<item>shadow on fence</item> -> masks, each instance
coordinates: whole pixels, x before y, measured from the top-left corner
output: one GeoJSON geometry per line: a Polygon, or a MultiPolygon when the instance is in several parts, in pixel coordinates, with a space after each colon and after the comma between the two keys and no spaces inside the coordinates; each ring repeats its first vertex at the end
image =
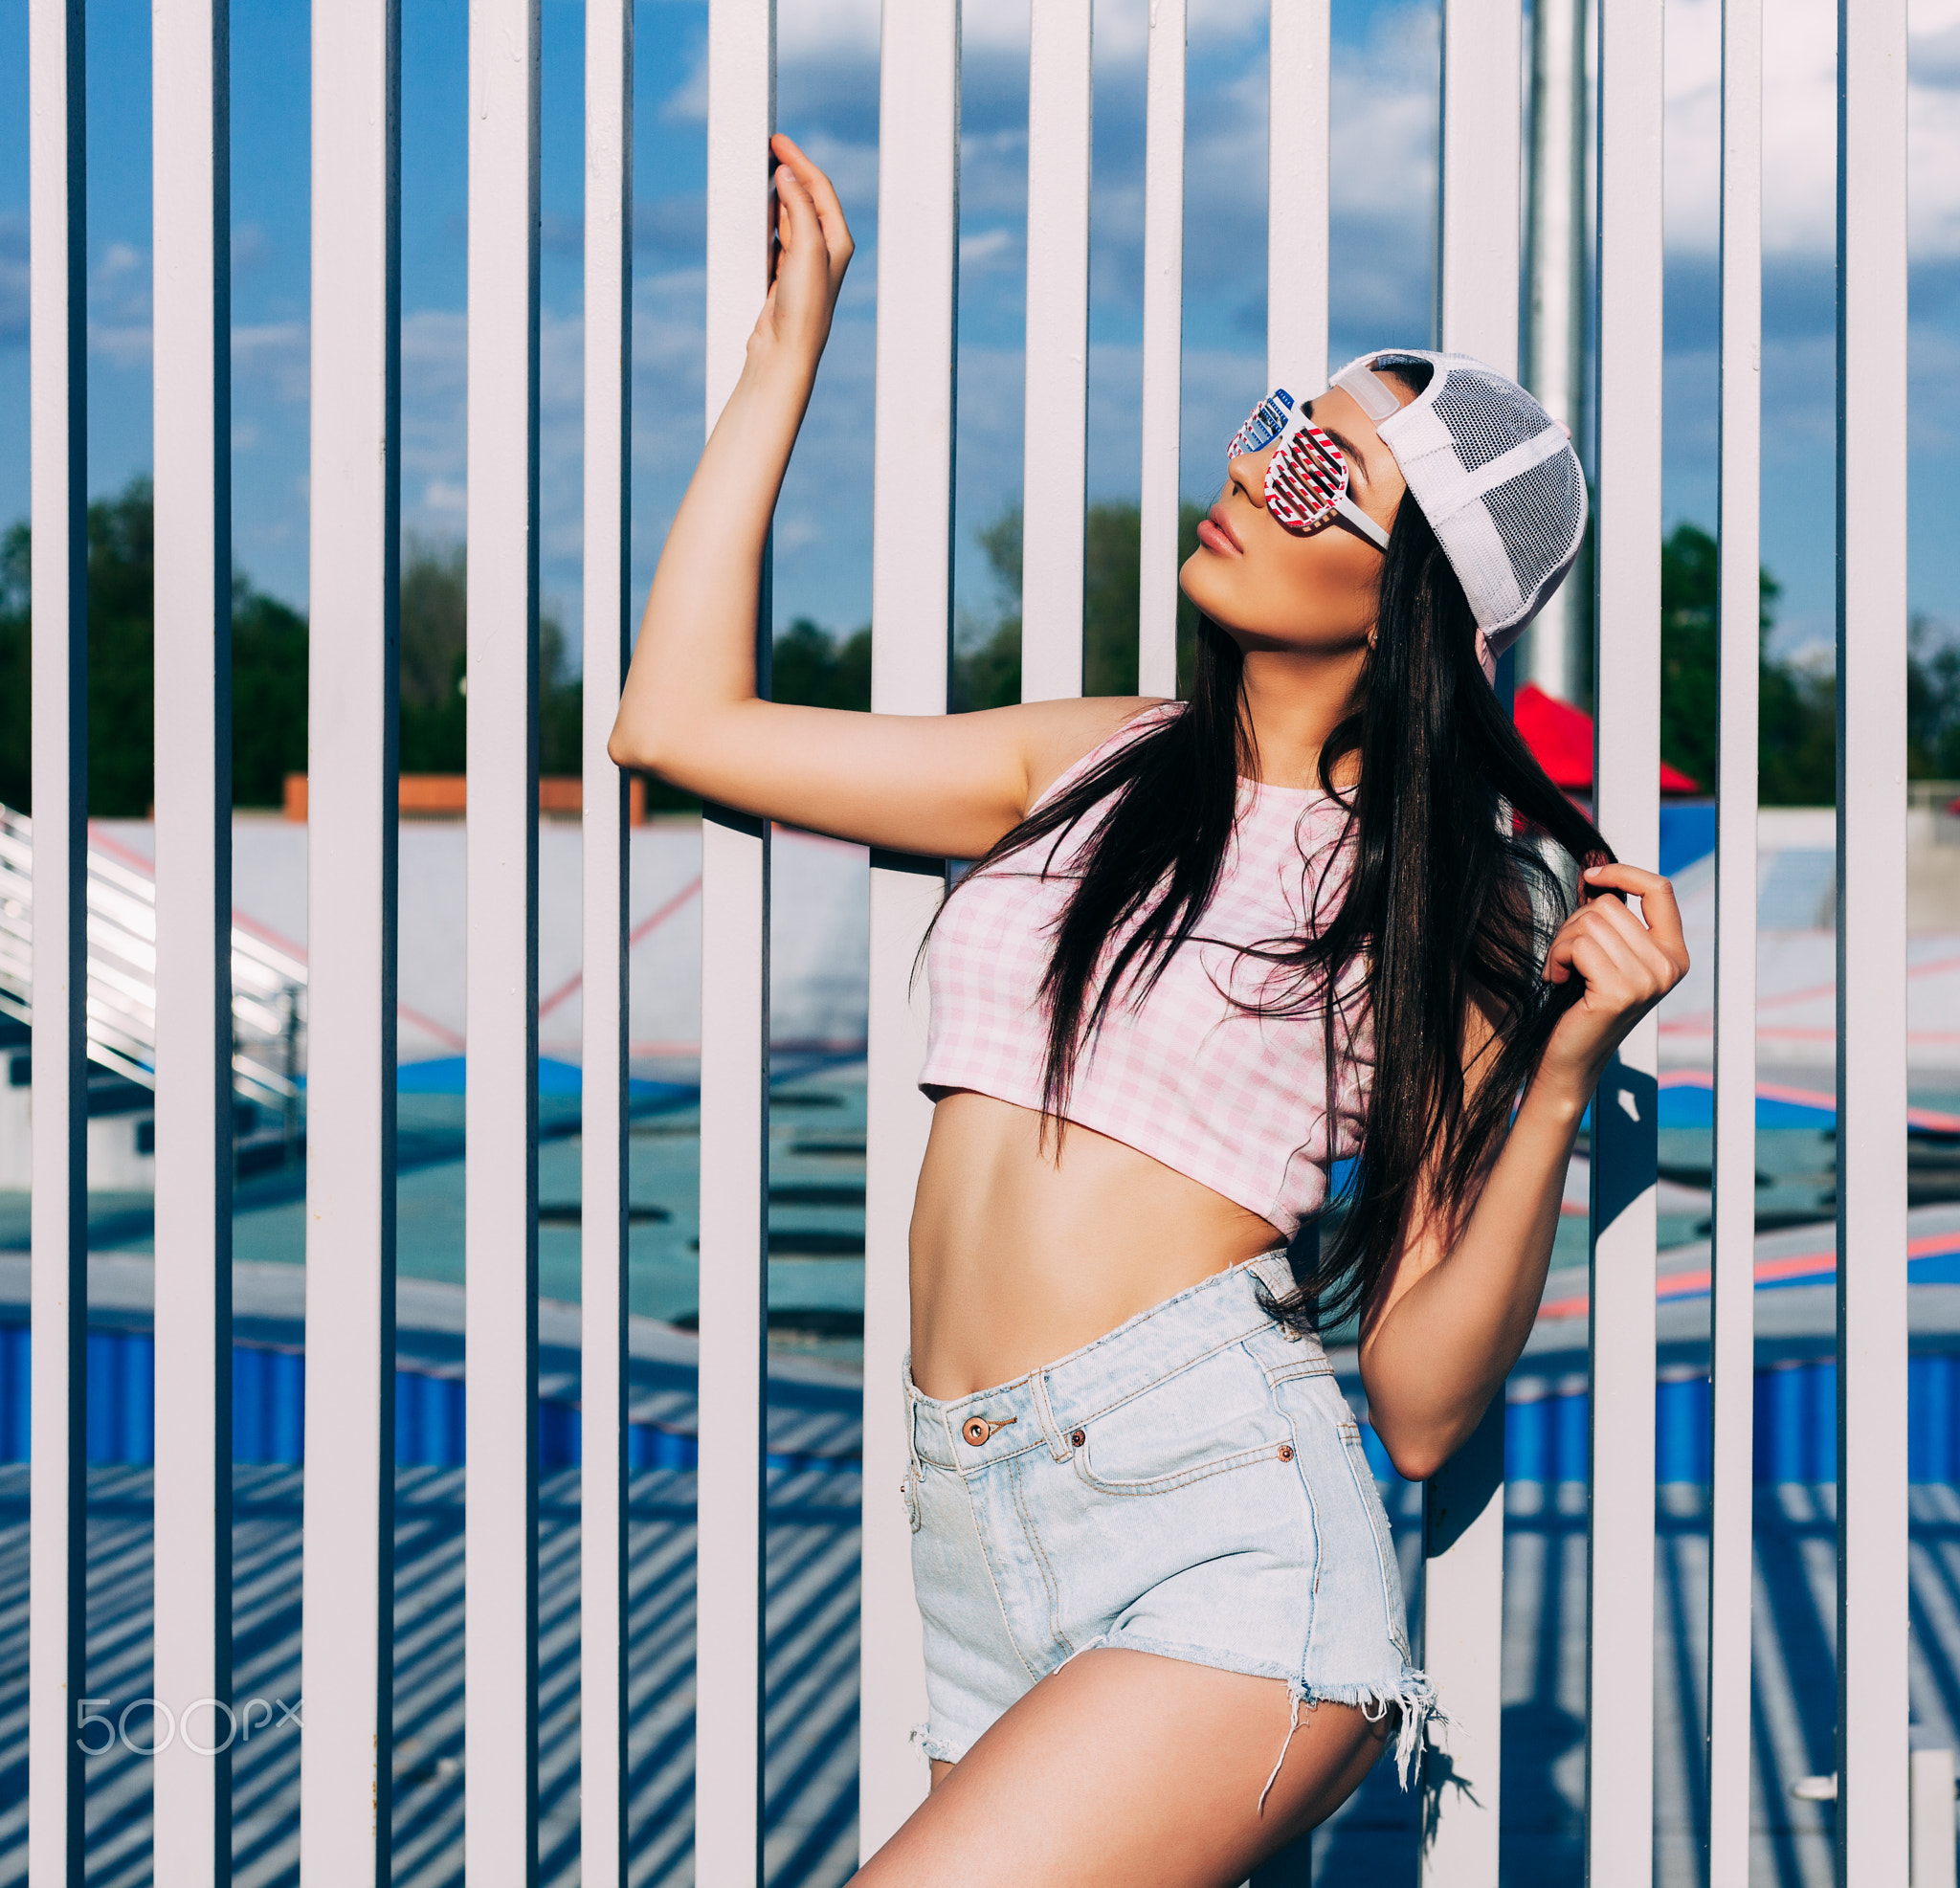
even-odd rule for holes
{"type": "MultiPolygon", "coordinates": [[[[829,1888],[851,1875],[856,1850],[858,1476],[834,1471],[772,1475],[769,1517],[766,1877],[772,1888],[829,1888]]],[[[1581,1872],[1586,1574],[1583,1489],[1572,1483],[1514,1485],[1508,1497],[1503,1820],[1505,1883],[1576,1881],[1581,1872]]],[[[1793,1780],[1833,1768],[1834,1490],[1789,1483],[1759,1488],[1756,1502],[1754,1880],[1793,1888],[1830,1881],[1831,1809],[1790,1799],[1793,1780]]],[[[397,1480],[395,1869],[397,1888],[443,1888],[461,1881],[463,1512],[460,1470],[412,1466],[397,1480]]],[[[235,1879],[241,1888],[296,1883],[300,1735],[299,1610],[301,1473],[288,1466],[241,1465],[236,1472],[235,1681],[235,1879]]],[[[694,1479],[690,1471],[657,1470],[635,1476],[631,1490],[630,1795],[634,1882],[677,1888],[692,1883],[694,1479]]],[[[89,1765],[89,1888],[140,1888],[150,1880],[148,1745],[164,1728],[150,1708],[151,1476],[145,1467],[90,1470],[90,1635],[91,1738],[111,1747],[89,1765]]],[[[1706,1568],[1704,1491],[1679,1485],[1661,1491],[1657,1633],[1657,1881],[1695,1883],[1706,1817],[1700,1759],[1706,1568]]],[[[572,1883],[578,1865],[578,1475],[570,1469],[546,1477],[540,1489],[540,1880],[572,1883]]],[[[1911,1491],[1915,1720],[1947,1734],[1960,1729],[1960,1487],[1924,1484],[1911,1491]]],[[[26,1466],[0,1466],[0,1888],[25,1879],[26,1466]]],[[[1417,1813],[1385,1765],[1315,1841],[1314,1879],[1414,1888],[1417,1813]]],[[[1415,1490],[1393,1490],[1394,1522],[1407,1575],[1418,1577],[1415,1490]]]]}

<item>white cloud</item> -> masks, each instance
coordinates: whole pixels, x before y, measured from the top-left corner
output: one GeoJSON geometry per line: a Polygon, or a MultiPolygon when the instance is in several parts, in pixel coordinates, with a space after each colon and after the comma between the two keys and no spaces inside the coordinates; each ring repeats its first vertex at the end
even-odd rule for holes
{"type": "Polygon", "coordinates": [[[288,322],[254,324],[234,324],[231,338],[234,393],[244,386],[263,386],[280,402],[304,405],[310,397],[310,328],[305,322],[288,322]]]}
{"type": "Polygon", "coordinates": [[[92,270],[88,292],[89,350],[122,370],[148,366],[152,348],[149,255],[146,252],[119,241],[105,246],[92,270]]]}
{"type": "Polygon", "coordinates": [[[29,339],[30,314],[29,219],[23,212],[0,211],[0,347],[26,345],[29,339]]]}
{"type": "Polygon", "coordinates": [[[1019,247],[1012,231],[997,228],[960,237],[959,265],[963,280],[969,279],[982,272],[996,270],[1018,262],[1019,247]]]}
{"type": "MultiPolygon", "coordinates": [[[[1770,256],[1828,256],[1835,252],[1837,167],[1837,16],[1833,0],[1779,0],[1764,34],[1764,246],[1770,256]]],[[[1669,244],[1678,249],[1712,255],[1719,227],[1721,0],[1667,0],[1666,192],[1669,244]]],[[[1915,260],[1960,257],[1960,0],[1913,0],[1908,116],[1910,242],[1915,260]]]]}
{"type": "MultiPolygon", "coordinates": [[[[785,60],[833,58],[843,53],[876,60],[880,48],[880,0],[778,0],[778,56],[785,60]]],[[[980,0],[962,9],[963,50],[978,53],[1026,51],[1029,35],[1029,0],[980,0]]],[[[1141,56],[1146,46],[1149,14],[1155,0],[1098,0],[1094,29],[1098,54],[1118,57],[1141,56]]],[[[1267,0],[1192,0],[1188,15],[1190,36],[1213,44],[1260,32],[1267,16],[1267,0]]]]}
{"type": "Polygon", "coordinates": [[[1960,0],[1918,0],[1912,10],[1911,79],[1908,117],[1908,189],[1910,240],[1915,256],[1949,258],[1960,256],[1960,0]]]}

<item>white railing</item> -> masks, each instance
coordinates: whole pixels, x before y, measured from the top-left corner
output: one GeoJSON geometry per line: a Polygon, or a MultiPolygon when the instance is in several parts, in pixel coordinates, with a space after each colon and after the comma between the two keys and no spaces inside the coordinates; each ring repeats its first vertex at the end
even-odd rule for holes
{"type": "MultiPolygon", "coordinates": [[[[104,843],[86,848],[87,960],[85,1011],[88,1059],[146,1088],[156,1085],[156,885],[154,873],[134,855],[115,856],[104,843]]],[[[300,1025],[299,997],[307,985],[307,966],[301,952],[238,922],[234,913],[230,935],[233,1075],[235,1086],[253,1099],[281,1108],[296,1099],[294,1040],[300,1025]]],[[[0,805],[0,1013],[33,1023],[33,828],[32,819],[0,805]]]]}
{"type": "MultiPolygon", "coordinates": [[[[311,1038],[302,1875],[314,1888],[388,1877],[391,1559],[395,875],[392,669],[399,475],[398,14],[394,0],[321,9],[313,27],[311,1038]]],[[[471,11],[467,1863],[482,1882],[530,1879],[536,1853],[537,11],[527,0],[481,0],[471,11]]],[[[1839,1879],[1906,1879],[1904,1117],[1904,0],[1839,0],[1839,1879]]],[[[221,1699],[229,1687],[229,1215],[230,1015],[244,981],[229,929],[227,15],[220,0],[160,0],[154,11],[158,717],[155,1068],[158,1097],[157,1691],[221,1699]]],[[[30,1877],[37,1888],[81,1883],[85,1053],[82,0],[31,0],[34,1024],[30,1877]]],[[[622,786],[603,750],[627,637],[631,8],[591,0],[587,11],[583,1878],[625,1880],[622,786]]],[[[1722,833],[1708,1675],[1710,1879],[1748,1872],[1761,0],[1726,0],[1722,155],[1722,833]]],[[[710,810],[703,841],[697,1880],[759,1878],[760,1852],[768,835],[757,821],[710,810]]],[[[943,712],[948,634],[961,42],[958,0],[904,0],[884,9],[875,433],[874,705],[943,712]]],[[[1600,0],[1597,144],[1597,811],[1626,857],[1657,854],[1662,234],[1659,0],[1600,0]]],[[[1587,1862],[1591,1880],[1652,1877],[1655,1029],[1627,1043],[1595,1110],[1587,1862]]],[[[904,1733],[924,1713],[897,1481],[906,1220],[927,1114],[914,1085],[922,1021],[907,987],[913,953],[943,881],[942,862],[876,855],[872,872],[860,1843],[874,1849],[921,1797],[925,1774],[904,1733]]],[[[1031,56],[1024,675],[1031,697],[1080,687],[1091,0],[1037,0],[1031,56]]],[[[1449,1888],[1493,1888],[1498,1869],[1502,1571],[1501,1410],[1428,1489],[1424,1654],[1454,1720],[1423,1877],[1449,1888]]],[[[1518,365],[1521,10],[1515,0],[1451,0],[1444,10],[1439,338],[1508,369],[1518,365]]],[[[1184,0],[1151,0],[1147,144],[1142,669],[1147,689],[1171,677],[1182,284],[1184,0]]],[[[710,0],[706,406],[710,424],[733,384],[764,279],[772,0],[710,0]]],[[[1327,359],[1327,0],[1272,0],[1271,376],[1311,386],[1327,359]]],[[[158,1761],[156,1879],[228,1878],[227,1761],[187,1742],[158,1761]]]]}

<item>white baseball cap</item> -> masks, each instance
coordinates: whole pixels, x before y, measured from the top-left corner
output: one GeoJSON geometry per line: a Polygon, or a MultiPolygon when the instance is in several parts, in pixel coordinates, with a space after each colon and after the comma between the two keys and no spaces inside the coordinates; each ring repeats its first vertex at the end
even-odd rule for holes
{"type": "Polygon", "coordinates": [[[1518,383],[1467,355],[1397,348],[1362,355],[1333,375],[1331,385],[1349,393],[1376,424],[1463,589],[1479,631],[1479,655],[1486,675],[1494,679],[1496,660],[1554,592],[1577,555],[1589,518],[1586,478],[1567,431],[1518,383]],[[1376,372],[1419,362],[1433,368],[1428,386],[1407,406],[1376,372]]]}

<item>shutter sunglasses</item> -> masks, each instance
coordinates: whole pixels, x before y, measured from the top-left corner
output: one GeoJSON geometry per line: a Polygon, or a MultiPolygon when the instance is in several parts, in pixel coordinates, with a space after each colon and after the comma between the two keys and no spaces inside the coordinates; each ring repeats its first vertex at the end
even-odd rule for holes
{"type": "Polygon", "coordinates": [[[1265,507],[1275,520],[1296,534],[1308,534],[1337,516],[1380,548],[1388,548],[1388,533],[1348,497],[1349,474],[1346,457],[1330,436],[1308,420],[1304,407],[1296,409],[1289,392],[1278,388],[1258,406],[1228,445],[1227,460],[1273,448],[1264,476],[1265,507]]]}

